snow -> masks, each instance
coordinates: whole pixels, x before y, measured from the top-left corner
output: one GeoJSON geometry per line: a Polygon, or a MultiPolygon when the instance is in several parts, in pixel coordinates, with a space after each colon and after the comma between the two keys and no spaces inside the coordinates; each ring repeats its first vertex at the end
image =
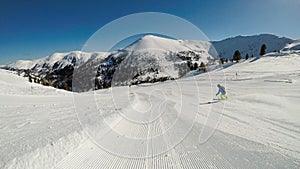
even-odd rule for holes
{"type": "Polygon", "coordinates": [[[181,77],[190,69],[196,69],[202,62],[205,64],[215,64],[215,59],[217,54],[210,42],[205,41],[181,40],[177,40],[150,35],[146,35],[122,50],[117,50],[110,53],[100,52],[89,53],[76,51],[65,53],[55,53],[47,57],[30,61],[17,61],[6,66],[7,70],[20,70],[36,77],[45,77],[54,86],[61,86],[62,80],[53,80],[52,77],[67,77],[68,82],[72,78],[69,73],[65,74],[65,72],[72,71],[72,69],[78,65],[83,65],[89,61],[95,65],[94,69],[100,68],[98,79],[100,78],[98,87],[101,88],[104,82],[109,83],[113,81],[113,85],[126,85],[130,83],[137,83],[155,81],[159,81],[167,79],[175,79],[181,77]],[[120,78],[111,79],[109,71],[117,69],[122,74],[120,78]],[[122,72],[128,72],[127,75],[132,77],[124,77],[122,72]],[[131,78],[135,76],[135,80],[131,78]],[[120,64],[120,60],[123,62],[120,64]]]}
{"type": "Polygon", "coordinates": [[[8,169],[77,168],[83,169],[94,168],[260,168],[300,168],[300,105],[299,71],[300,53],[281,53],[280,57],[270,56],[257,59],[249,60],[207,73],[162,83],[146,84],[129,87],[118,87],[92,92],[77,94],[31,83],[11,72],[0,70],[0,168],[8,169]],[[226,86],[229,100],[207,104],[213,97],[217,89],[215,86],[218,82],[226,86]],[[203,140],[199,135],[204,136],[210,133],[201,132],[205,129],[214,128],[217,123],[217,129],[207,141],[203,140]],[[120,142],[125,140],[116,136],[117,132],[129,137],[138,138],[134,141],[120,142]],[[92,134],[98,133],[105,137],[99,140],[91,138],[92,134]],[[98,111],[102,113],[105,123],[94,116],[98,111]],[[128,119],[142,121],[146,123],[133,123],[128,119]],[[144,142],[140,141],[147,136],[153,139],[144,142]],[[149,158],[127,158],[129,157],[143,157],[145,154],[149,158]],[[164,134],[159,136],[165,129],[170,129],[164,134]],[[84,110],[86,116],[77,112],[84,110]],[[87,118],[79,123],[78,118],[87,118]],[[199,90],[195,89],[195,84],[199,86],[199,90]],[[153,119],[155,123],[147,123],[153,119]],[[160,108],[165,111],[162,115],[160,108]],[[94,97],[88,99],[89,94],[94,97]],[[92,107],[96,103],[98,107],[92,107]]]}
{"type": "Polygon", "coordinates": [[[76,60],[76,64],[81,64],[86,62],[91,59],[100,58],[101,58],[107,55],[107,53],[103,52],[98,52],[90,53],[78,51],[70,51],[72,52],[62,53],[54,53],[51,55],[43,58],[32,60],[19,60],[10,64],[6,65],[6,67],[16,69],[32,69],[36,67],[37,71],[38,71],[44,67],[44,65],[46,65],[50,68],[52,68],[55,64],[59,64],[58,68],[63,68],[68,65],[73,64],[73,60],[76,60]]]}
{"type": "Polygon", "coordinates": [[[299,51],[300,49],[300,40],[298,40],[294,42],[286,45],[282,50],[283,51],[299,51]]]}
{"type": "Polygon", "coordinates": [[[147,49],[148,50],[155,49],[159,49],[165,51],[170,51],[177,52],[181,51],[198,50],[208,50],[211,45],[212,44],[206,41],[200,41],[182,40],[178,40],[161,37],[152,35],[147,35],[125,48],[124,49],[124,50],[131,51],[138,51],[147,49]]]}
{"type": "Polygon", "coordinates": [[[153,55],[160,55],[168,53],[175,53],[185,51],[193,51],[203,53],[202,59],[201,60],[205,62],[207,62],[207,57],[212,58],[217,57],[217,54],[213,47],[211,43],[207,41],[193,40],[178,40],[161,37],[152,35],[146,35],[138,40],[127,47],[123,49],[123,50],[135,53],[149,53],[153,55]]]}
{"type": "MultiPolygon", "coordinates": [[[[217,55],[211,43],[206,41],[186,40],[178,40],[172,39],[151,35],[146,35],[122,50],[122,52],[127,51],[127,55],[124,61],[122,62],[121,67],[135,67],[138,72],[142,71],[146,69],[158,69],[158,74],[146,72],[145,75],[137,77],[141,82],[149,78],[169,77],[176,78],[180,77],[179,72],[179,67],[183,67],[180,65],[187,62],[179,57],[179,55],[183,55],[189,57],[192,64],[197,63],[199,66],[201,62],[206,63],[212,64],[213,60],[217,55]]],[[[118,56],[119,52],[115,54],[118,56]]],[[[122,73],[125,70],[121,70],[122,73]]]]}
{"type": "Polygon", "coordinates": [[[84,139],[74,111],[74,107],[72,101],[72,94],[69,92],[28,82],[24,78],[4,70],[0,70],[0,143],[0,168],[8,168],[12,169],[21,168],[49,168],[59,161],[71,151],[78,147],[80,142],[84,139]]]}
{"type": "Polygon", "coordinates": [[[63,91],[65,90],[60,90],[50,87],[42,86],[38,84],[33,83],[29,83],[28,80],[21,76],[22,75],[19,76],[13,72],[7,71],[0,69],[1,70],[0,83],[1,88],[0,89],[0,94],[3,95],[16,96],[20,96],[27,95],[25,96],[32,95],[38,95],[36,96],[45,95],[56,95],[54,96],[61,95],[65,95],[69,92],[63,91]]]}
{"type": "Polygon", "coordinates": [[[228,121],[227,123],[225,119],[223,119],[219,127],[225,131],[242,137],[269,145],[279,150],[279,151],[299,159],[300,155],[300,144],[299,140],[300,116],[299,112],[300,108],[298,104],[300,100],[299,93],[300,95],[299,82],[300,70],[297,64],[300,60],[299,54],[289,54],[281,57],[264,57],[253,62],[248,61],[229,67],[226,71],[228,88],[231,98],[226,107],[224,114],[228,121]],[[235,119],[240,123],[239,127],[237,131],[232,130],[232,127],[236,127],[236,125],[232,123],[235,119]],[[235,73],[238,73],[238,77],[235,81],[235,73]]]}

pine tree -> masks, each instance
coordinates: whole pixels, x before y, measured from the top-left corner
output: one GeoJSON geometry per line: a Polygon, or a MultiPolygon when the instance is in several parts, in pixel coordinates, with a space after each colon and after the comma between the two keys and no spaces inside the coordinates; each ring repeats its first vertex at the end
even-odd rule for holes
{"type": "Polygon", "coordinates": [[[220,64],[224,64],[224,59],[222,57],[220,60],[220,64]]]}
{"type": "Polygon", "coordinates": [[[189,61],[187,61],[187,65],[190,69],[191,65],[191,62],[189,61]]]}
{"type": "Polygon", "coordinates": [[[250,58],[249,57],[248,52],[245,57],[246,60],[250,58]]]}
{"type": "Polygon", "coordinates": [[[260,52],[261,57],[262,56],[266,54],[266,50],[267,48],[265,44],[264,43],[261,47],[260,52]]]}
{"type": "Polygon", "coordinates": [[[198,69],[198,63],[196,61],[194,64],[194,70],[198,69]]]}
{"type": "Polygon", "coordinates": [[[63,89],[68,91],[69,90],[69,86],[68,86],[67,82],[63,82],[63,89]]]}
{"type": "Polygon", "coordinates": [[[252,54],[251,57],[252,58],[255,56],[252,54]]]}
{"type": "Polygon", "coordinates": [[[32,83],[33,82],[32,79],[31,75],[29,75],[29,82],[32,83]]]}
{"type": "Polygon", "coordinates": [[[45,86],[49,86],[49,82],[44,78],[42,76],[41,80],[41,84],[45,86]]]}
{"type": "Polygon", "coordinates": [[[44,79],[42,76],[41,81],[41,83],[42,85],[46,85],[45,77],[44,79]]]}
{"type": "Polygon", "coordinates": [[[239,50],[236,50],[234,53],[233,57],[233,61],[237,61],[238,62],[241,58],[241,54],[239,50]]]}
{"type": "Polygon", "coordinates": [[[207,71],[205,64],[202,62],[200,64],[200,68],[199,69],[205,72],[207,71]]]}

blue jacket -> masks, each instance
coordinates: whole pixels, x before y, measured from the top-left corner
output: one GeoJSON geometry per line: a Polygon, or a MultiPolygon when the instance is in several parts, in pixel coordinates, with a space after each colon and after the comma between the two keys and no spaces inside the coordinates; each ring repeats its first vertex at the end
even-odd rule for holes
{"type": "Polygon", "coordinates": [[[222,86],[217,87],[219,88],[219,90],[217,94],[215,95],[221,94],[219,93],[223,94],[226,94],[225,88],[222,86]]]}

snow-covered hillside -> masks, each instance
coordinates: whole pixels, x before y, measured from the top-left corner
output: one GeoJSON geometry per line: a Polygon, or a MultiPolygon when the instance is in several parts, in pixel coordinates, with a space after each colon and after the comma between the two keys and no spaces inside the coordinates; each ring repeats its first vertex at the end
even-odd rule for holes
{"type": "Polygon", "coordinates": [[[176,52],[185,51],[205,51],[207,52],[211,47],[211,43],[210,43],[206,41],[180,40],[176,40],[157,36],[151,35],[146,35],[130,45],[128,47],[124,48],[124,50],[136,52],[146,50],[150,51],[153,49],[158,49],[162,51],[176,52]]]}
{"type": "MultiPolygon", "coordinates": [[[[213,50],[210,42],[200,41],[177,40],[150,35],[146,35],[133,43],[119,52],[112,54],[111,59],[116,60],[122,58],[120,63],[117,63],[118,68],[116,73],[114,76],[114,85],[124,83],[126,84],[131,83],[136,84],[145,82],[165,81],[161,79],[176,79],[184,75],[191,70],[198,69],[201,63],[208,64],[215,64],[215,58],[217,57],[217,53],[213,50]],[[119,73],[121,77],[115,76],[119,73]]],[[[106,66],[113,62],[110,58],[108,61],[101,64],[106,66]]]]}
{"type": "Polygon", "coordinates": [[[52,168],[53,164],[59,161],[71,151],[78,147],[80,143],[84,138],[76,117],[74,113],[73,98],[71,93],[66,91],[31,83],[27,80],[11,72],[0,69],[0,169],[30,168],[41,169],[52,168]]]}
{"type": "Polygon", "coordinates": [[[25,77],[29,77],[29,79],[33,79],[34,82],[49,86],[53,86],[60,89],[72,90],[72,76],[74,68],[78,67],[78,65],[81,65],[93,60],[97,61],[102,60],[110,53],[100,52],[96,52],[90,53],[78,51],[72,51],[74,52],[62,53],[55,53],[49,56],[43,58],[30,61],[28,60],[20,60],[9,64],[3,67],[5,69],[15,71],[25,77]]]}
{"type": "Polygon", "coordinates": [[[249,57],[253,54],[255,57],[259,56],[260,50],[262,44],[266,44],[267,48],[266,52],[269,53],[269,52],[273,52],[276,50],[278,51],[285,47],[286,45],[294,42],[294,40],[287,38],[269,34],[260,34],[262,35],[246,36],[239,36],[231,38],[226,39],[221,41],[212,42],[220,57],[225,58],[231,59],[235,51],[238,50],[241,52],[242,56],[243,59],[248,52],[249,57]]]}
{"type": "Polygon", "coordinates": [[[300,40],[297,40],[292,43],[286,45],[282,50],[283,51],[293,51],[291,52],[296,51],[300,51],[300,40]]]}
{"type": "Polygon", "coordinates": [[[26,80],[10,72],[0,70],[0,169],[44,169],[48,168],[63,169],[120,168],[124,169],[143,168],[239,168],[300,168],[300,109],[299,105],[300,99],[300,71],[299,67],[300,53],[285,53],[278,57],[264,57],[257,60],[249,60],[207,73],[162,83],[138,85],[130,87],[119,87],[78,94],[68,92],[27,82],[26,80]],[[228,93],[229,99],[225,101],[216,101],[212,100],[217,90],[216,83],[224,84],[228,93]],[[205,142],[199,143],[199,137],[203,130],[216,127],[216,132],[205,142]],[[86,136],[85,132],[103,135],[100,140],[95,141],[93,135],[86,136]],[[130,119],[153,120],[149,123],[138,123],[130,119]],[[127,158],[128,156],[142,157],[145,155],[149,158],[127,158]],[[133,139],[126,142],[123,137],[133,139]],[[218,122],[217,128],[213,122],[218,122]],[[194,88],[197,83],[198,89],[194,88]]]}
{"type": "Polygon", "coordinates": [[[42,58],[34,60],[19,60],[10,64],[6,65],[6,68],[13,70],[31,70],[33,74],[43,75],[47,73],[52,72],[56,70],[62,69],[67,66],[71,65],[74,66],[77,64],[81,64],[86,62],[91,59],[99,58],[103,57],[107,54],[103,52],[88,53],[79,51],[71,51],[73,52],[63,53],[53,53],[52,55],[42,58]]]}

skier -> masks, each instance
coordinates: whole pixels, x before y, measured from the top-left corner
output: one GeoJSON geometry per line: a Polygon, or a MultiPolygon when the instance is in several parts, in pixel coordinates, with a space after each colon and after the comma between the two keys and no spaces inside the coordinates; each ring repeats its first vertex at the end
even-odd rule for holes
{"type": "Polygon", "coordinates": [[[228,98],[228,96],[226,94],[225,88],[219,84],[217,86],[219,90],[218,91],[216,94],[217,97],[220,93],[220,99],[223,100],[228,98]]]}

